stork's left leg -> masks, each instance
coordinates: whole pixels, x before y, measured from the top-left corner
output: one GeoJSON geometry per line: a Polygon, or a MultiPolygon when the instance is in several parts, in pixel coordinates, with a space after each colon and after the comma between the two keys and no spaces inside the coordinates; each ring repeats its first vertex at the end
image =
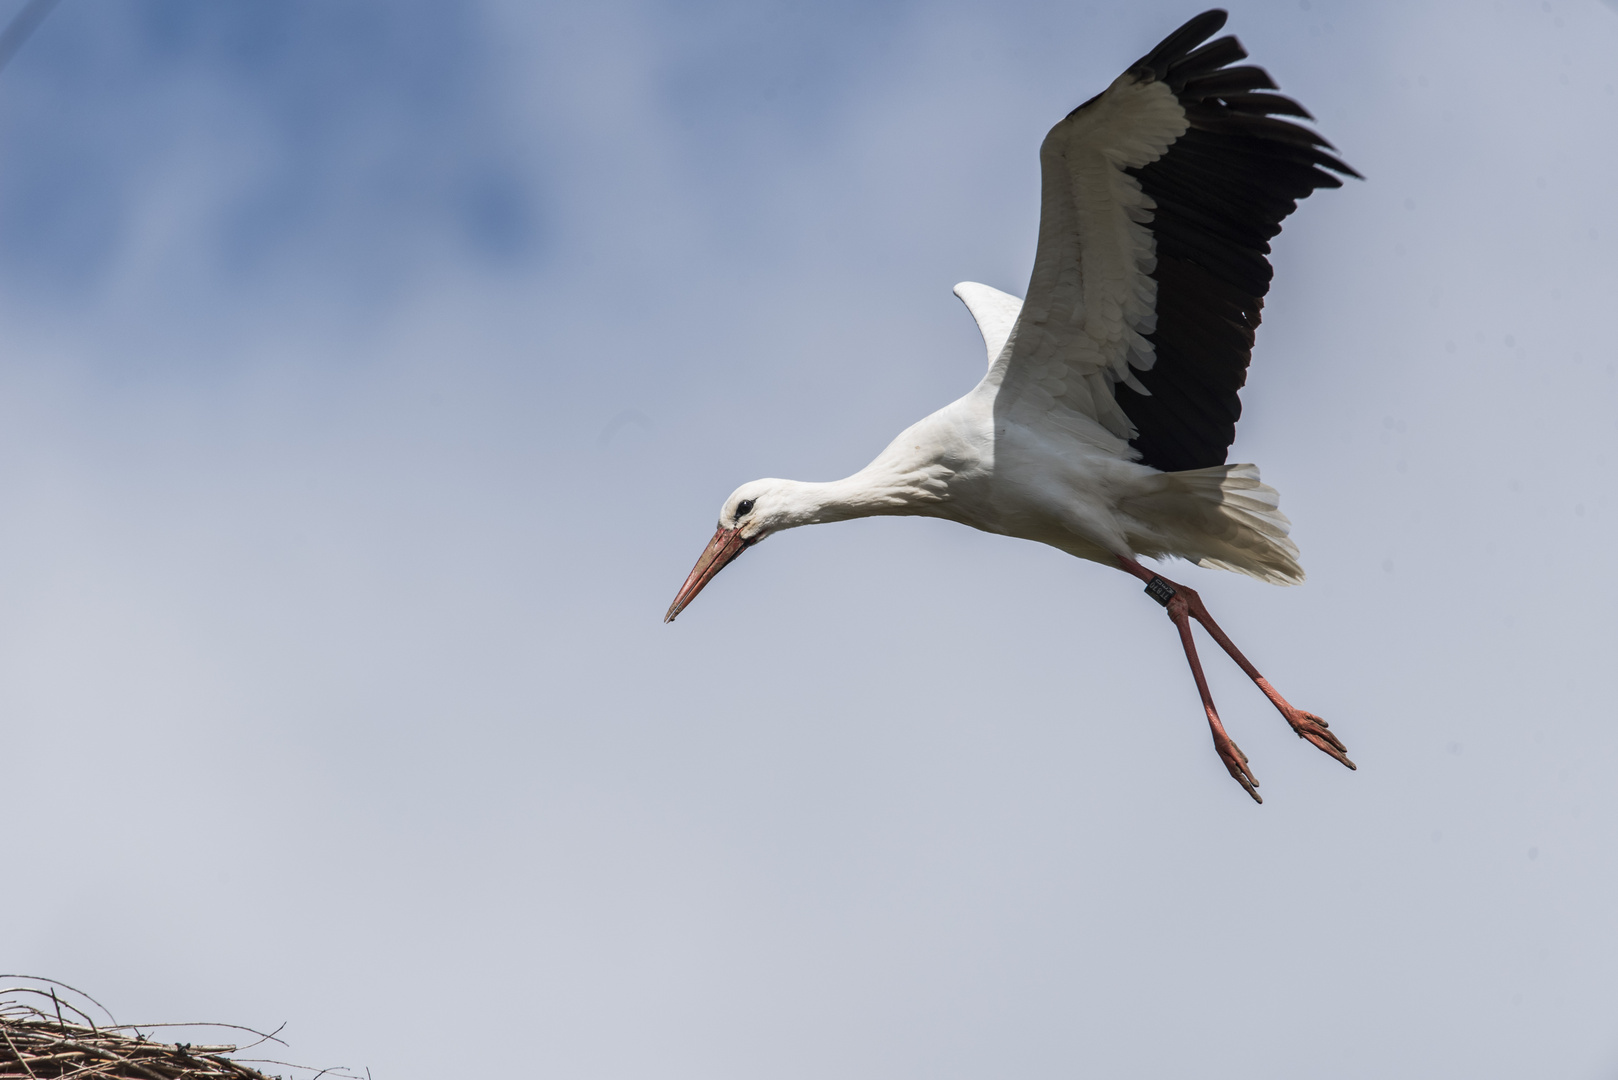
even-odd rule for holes
{"type": "Polygon", "coordinates": [[[1132,560],[1120,558],[1122,569],[1147,582],[1147,592],[1168,608],[1171,618],[1175,618],[1175,610],[1182,601],[1187,614],[1201,623],[1210,635],[1252,680],[1281,713],[1298,736],[1308,741],[1352,770],[1357,768],[1347,755],[1345,747],[1322,718],[1298,709],[1285,700],[1246,658],[1212,618],[1195,590],[1156,575],[1132,560]]]}

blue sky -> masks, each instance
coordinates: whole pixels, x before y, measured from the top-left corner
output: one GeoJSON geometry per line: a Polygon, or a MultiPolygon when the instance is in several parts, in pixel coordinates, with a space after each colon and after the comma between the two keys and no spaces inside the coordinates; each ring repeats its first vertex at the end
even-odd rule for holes
{"type": "Polygon", "coordinates": [[[1231,27],[1367,180],[1311,198],[1282,234],[1233,460],[1258,461],[1292,519],[1310,581],[1292,590],[1177,566],[1282,692],[1332,721],[1361,767],[1352,775],[1297,741],[1232,667],[1210,663],[1215,698],[1264,785],[1256,808],[1217,765],[1171,627],[1125,576],[1032,546],[919,519],[857,522],[781,535],[730,567],[673,627],[658,622],[733,487],[759,475],[825,479],[855,471],[905,425],[967,390],[982,371],[981,340],[949,288],[965,278],[1021,293],[1034,250],[1038,139],[1196,8],[1178,4],[229,4],[63,1],[0,77],[0,738],[13,821],[7,860],[33,884],[0,897],[1,965],[82,985],[126,1019],[287,1023],[292,1058],[409,1078],[522,1069],[566,1077],[1611,1076],[1617,1071],[1618,729],[1611,691],[1618,365],[1607,313],[1618,287],[1617,12],[1600,2],[1258,3],[1233,9],[1231,27]]]}

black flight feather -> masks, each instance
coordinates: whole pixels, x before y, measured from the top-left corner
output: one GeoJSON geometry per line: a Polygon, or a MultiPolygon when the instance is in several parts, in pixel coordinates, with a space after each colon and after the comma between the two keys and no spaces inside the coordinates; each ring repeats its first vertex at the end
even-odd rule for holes
{"type": "Polygon", "coordinates": [[[1269,242],[1300,200],[1319,188],[1341,186],[1337,175],[1360,175],[1328,152],[1331,145],[1315,132],[1277,116],[1311,119],[1307,111],[1291,98],[1260,92],[1278,89],[1262,67],[1233,66],[1248,55],[1234,37],[1207,40],[1224,26],[1226,14],[1216,9],[1193,18],[1130,68],[1138,79],[1163,81],[1179,99],[1191,127],[1156,161],[1130,171],[1155,206],[1149,227],[1156,243],[1157,322],[1151,335],[1157,359],[1151,369],[1134,373],[1148,395],[1117,383],[1114,395],[1138,431],[1131,443],[1144,463],[1167,472],[1223,465],[1234,437],[1253,340],[1273,272],[1268,260],[1269,242]]]}
{"type": "Polygon", "coordinates": [[[1170,63],[1183,57],[1224,27],[1228,15],[1224,10],[1213,9],[1194,17],[1164,40],[1153,50],[1138,61],[1133,67],[1151,70],[1158,79],[1165,78],[1170,63]]]}

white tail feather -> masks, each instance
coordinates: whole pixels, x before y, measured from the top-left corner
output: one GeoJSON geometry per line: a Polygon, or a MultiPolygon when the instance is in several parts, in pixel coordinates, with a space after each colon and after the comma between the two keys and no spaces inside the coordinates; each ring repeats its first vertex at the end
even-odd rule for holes
{"type": "Polygon", "coordinates": [[[1258,468],[1250,463],[1150,475],[1142,480],[1139,492],[1122,500],[1119,507],[1136,520],[1151,522],[1138,537],[1131,535],[1141,555],[1175,555],[1205,567],[1231,570],[1275,584],[1294,585],[1304,580],[1297,547],[1289,538],[1290,520],[1278,510],[1279,493],[1261,482],[1258,468]]]}

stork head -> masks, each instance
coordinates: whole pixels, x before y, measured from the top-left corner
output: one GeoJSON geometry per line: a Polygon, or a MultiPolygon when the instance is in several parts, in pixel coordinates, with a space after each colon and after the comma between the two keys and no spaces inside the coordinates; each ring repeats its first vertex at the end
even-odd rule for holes
{"type": "Polygon", "coordinates": [[[803,502],[798,489],[808,486],[778,479],[762,479],[742,485],[727,498],[721,509],[717,530],[666,613],[665,622],[672,622],[714,576],[747,548],[776,531],[805,523],[803,502]]]}

